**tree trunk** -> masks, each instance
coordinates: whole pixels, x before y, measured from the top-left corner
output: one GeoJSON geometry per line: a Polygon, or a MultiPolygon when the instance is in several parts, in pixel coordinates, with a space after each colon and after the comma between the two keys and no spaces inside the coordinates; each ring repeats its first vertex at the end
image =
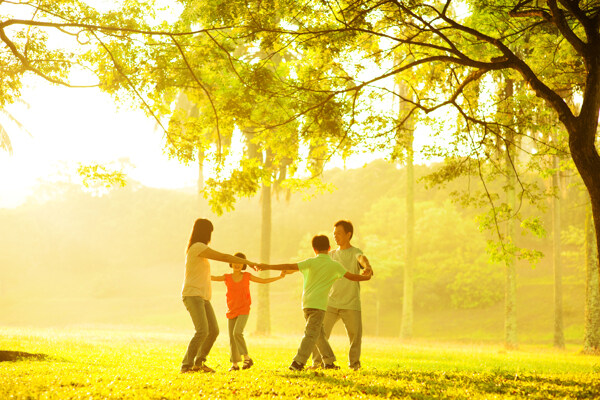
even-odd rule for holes
{"type": "MultiPolygon", "coordinates": [[[[600,254],[600,156],[596,147],[596,141],[600,108],[600,53],[596,52],[589,60],[589,71],[584,89],[582,105],[578,116],[569,115],[565,112],[559,113],[559,118],[567,129],[569,136],[569,147],[572,159],[589,193],[596,237],[596,254],[600,254]]],[[[600,268],[596,268],[600,273],[600,268]]]]}
{"type": "Polygon", "coordinates": [[[400,337],[404,339],[412,338],[413,334],[414,304],[414,281],[413,276],[415,263],[414,242],[415,223],[414,202],[414,151],[413,147],[414,139],[414,117],[410,113],[410,104],[402,99],[410,99],[411,95],[408,85],[400,79],[397,83],[398,94],[400,95],[398,107],[398,120],[403,121],[402,125],[398,127],[397,139],[400,150],[406,151],[406,249],[404,270],[403,277],[403,298],[400,337]]]}
{"type": "MultiPolygon", "coordinates": [[[[260,258],[263,263],[270,264],[271,242],[272,220],[272,208],[271,203],[272,197],[271,182],[266,183],[263,181],[261,193],[261,251],[260,258]]],[[[267,335],[271,334],[270,313],[270,285],[261,283],[258,287],[258,307],[256,332],[260,334],[267,335]]],[[[269,169],[271,165],[271,153],[267,151],[264,164],[264,169],[269,169]]],[[[259,275],[263,278],[270,278],[270,271],[262,271],[259,275]]]]}
{"type": "MultiPolygon", "coordinates": [[[[517,327],[516,304],[516,261],[514,253],[510,252],[507,256],[505,263],[506,269],[505,308],[505,346],[509,349],[513,349],[517,347],[517,327]]],[[[505,164],[507,181],[506,190],[507,203],[511,214],[515,212],[516,208],[516,167],[518,159],[516,156],[515,135],[513,131],[507,130],[505,133],[505,164]]],[[[513,96],[514,90],[514,81],[508,78],[505,83],[505,99],[504,118],[510,120],[508,125],[512,125],[512,121],[514,113],[512,103],[508,103],[513,96]]],[[[515,219],[513,215],[509,215],[507,223],[506,241],[512,245],[515,241],[515,219]]]]}
{"type": "Polygon", "coordinates": [[[585,230],[585,245],[586,267],[586,294],[585,317],[585,330],[584,347],[583,352],[590,354],[600,354],[600,286],[598,257],[598,253],[596,247],[596,238],[591,210],[586,213],[585,230]]]}
{"type": "Polygon", "coordinates": [[[413,271],[415,262],[414,247],[415,213],[414,215],[414,177],[413,154],[413,133],[411,129],[408,134],[409,136],[409,143],[406,150],[407,151],[406,170],[407,175],[406,206],[406,259],[404,269],[404,289],[402,313],[402,319],[400,336],[404,339],[411,338],[413,334],[414,288],[413,271]]]}
{"type": "Polygon", "coordinates": [[[553,156],[553,165],[555,172],[552,177],[552,183],[554,194],[552,201],[552,216],[553,238],[553,258],[554,280],[554,347],[564,349],[565,345],[563,326],[563,305],[562,282],[561,245],[561,240],[560,199],[561,194],[559,184],[559,160],[558,156],[553,156]]]}
{"type": "MultiPolygon", "coordinates": [[[[271,232],[272,228],[271,217],[271,182],[266,183],[263,181],[261,192],[261,225],[260,248],[260,261],[263,263],[270,263],[271,243],[271,232]]],[[[256,313],[257,317],[256,326],[256,333],[265,335],[269,335],[271,331],[270,316],[270,293],[268,284],[259,284],[257,288],[257,302],[256,313]]],[[[242,131],[245,138],[246,146],[246,156],[250,159],[256,160],[263,165],[264,170],[271,168],[271,161],[272,157],[270,151],[268,150],[265,158],[261,151],[259,145],[253,141],[254,135],[254,129],[251,127],[245,127],[242,131]]],[[[260,271],[259,276],[263,278],[270,277],[269,271],[260,271]]]]}
{"type": "MultiPolygon", "coordinates": [[[[583,172],[578,168],[581,175],[586,185],[591,200],[593,221],[596,237],[596,249],[597,255],[600,251],[600,179],[600,157],[597,161],[593,163],[594,167],[591,167],[583,172]]],[[[600,274],[600,267],[599,269],[598,268],[600,274]]]]}
{"type": "Polygon", "coordinates": [[[600,317],[600,308],[597,304],[597,294],[599,290],[600,274],[599,260],[600,248],[600,157],[595,146],[595,141],[598,118],[598,113],[590,113],[595,119],[591,125],[592,118],[584,113],[583,106],[579,122],[575,127],[567,125],[569,132],[569,146],[572,158],[590,196],[593,224],[588,224],[593,226],[595,237],[595,248],[587,253],[589,257],[588,262],[595,265],[587,265],[586,271],[595,271],[595,278],[588,275],[587,283],[588,287],[586,309],[586,342],[584,349],[589,347],[589,352],[595,347],[593,342],[597,340],[598,324],[600,317]],[[592,257],[595,252],[596,258],[592,257]]]}
{"type": "MultiPolygon", "coordinates": [[[[514,254],[508,255],[505,263],[506,269],[505,304],[505,346],[509,349],[517,348],[517,329],[516,306],[516,262],[514,254]]],[[[507,195],[508,204],[511,210],[516,210],[515,175],[511,165],[509,169],[507,195]]],[[[514,218],[510,218],[507,222],[507,241],[512,244],[514,239],[515,223],[514,218]]]]}

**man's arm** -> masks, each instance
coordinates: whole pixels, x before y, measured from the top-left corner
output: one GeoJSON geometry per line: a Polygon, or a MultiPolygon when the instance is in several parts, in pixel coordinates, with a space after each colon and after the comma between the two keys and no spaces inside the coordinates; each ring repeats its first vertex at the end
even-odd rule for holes
{"type": "Polygon", "coordinates": [[[372,270],[369,270],[365,269],[362,274],[355,274],[350,272],[346,272],[344,276],[344,278],[348,279],[352,281],[366,281],[371,279],[372,274],[372,270]]]}
{"type": "Polygon", "coordinates": [[[278,264],[274,265],[264,264],[258,264],[257,266],[258,270],[277,270],[281,271],[286,270],[297,271],[299,270],[297,262],[293,264],[278,264]]]}
{"type": "Polygon", "coordinates": [[[357,256],[357,260],[361,267],[366,271],[368,270],[371,271],[371,275],[373,275],[373,271],[368,259],[367,258],[367,257],[362,254],[360,254],[357,256]]]}
{"type": "Polygon", "coordinates": [[[285,277],[287,271],[283,270],[279,276],[270,278],[261,278],[250,274],[250,281],[258,283],[270,283],[281,279],[285,277]]]}

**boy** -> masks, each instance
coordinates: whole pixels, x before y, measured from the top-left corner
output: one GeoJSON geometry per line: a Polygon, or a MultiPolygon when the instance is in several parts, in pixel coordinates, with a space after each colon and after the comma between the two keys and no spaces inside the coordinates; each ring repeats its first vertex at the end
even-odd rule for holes
{"type": "Polygon", "coordinates": [[[340,369],[334,363],[335,357],[323,330],[323,322],[328,302],[329,291],[336,280],[343,277],[355,281],[365,281],[371,278],[372,270],[365,270],[362,275],[349,272],[339,263],[332,260],[328,253],[330,249],[329,239],[323,235],[318,235],[312,238],[312,247],[317,256],[298,263],[271,265],[260,264],[257,269],[264,270],[277,270],[300,271],[303,275],[304,281],[303,288],[302,305],[306,322],[304,334],[296,355],[288,369],[301,372],[315,346],[320,354],[325,369],[340,369]]]}

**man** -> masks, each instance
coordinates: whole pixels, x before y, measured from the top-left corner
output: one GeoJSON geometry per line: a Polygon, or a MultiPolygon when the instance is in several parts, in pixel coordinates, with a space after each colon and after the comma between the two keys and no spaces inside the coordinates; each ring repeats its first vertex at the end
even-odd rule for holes
{"type": "MultiPolygon", "coordinates": [[[[362,323],[359,281],[339,280],[334,283],[329,294],[328,305],[323,324],[326,338],[329,338],[336,322],[341,319],[345,327],[350,342],[349,357],[349,367],[355,371],[361,368],[360,360],[362,337],[362,323]]],[[[355,274],[360,273],[360,269],[364,268],[366,274],[373,275],[371,265],[360,249],[352,246],[350,242],[353,236],[353,226],[351,222],[346,220],[340,220],[334,224],[334,238],[339,247],[330,253],[332,259],[339,262],[347,271],[355,274]]],[[[323,360],[316,350],[313,354],[313,368],[323,367],[323,360]]]]}
{"type": "Polygon", "coordinates": [[[302,305],[306,322],[304,334],[296,355],[289,369],[295,371],[301,371],[304,367],[315,347],[323,363],[324,369],[340,369],[334,364],[335,356],[323,331],[323,323],[328,301],[328,295],[334,282],[343,277],[349,280],[357,281],[370,280],[370,275],[367,270],[362,274],[349,273],[340,263],[333,261],[329,255],[330,248],[329,239],[323,235],[318,235],[312,238],[312,246],[316,256],[295,264],[284,264],[272,265],[260,264],[257,269],[264,270],[276,270],[299,271],[303,274],[304,281],[303,288],[302,305]]]}

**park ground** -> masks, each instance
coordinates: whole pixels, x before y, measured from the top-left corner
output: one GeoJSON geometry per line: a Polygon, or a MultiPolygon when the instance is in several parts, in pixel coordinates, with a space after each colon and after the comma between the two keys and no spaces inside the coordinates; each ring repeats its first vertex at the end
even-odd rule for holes
{"type": "Polygon", "coordinates": [[[600,357],[580,354],[581,346],[569,345],[564,352],[540,345],[524,345],[517,350],[507,351],[499,344],[420,341],[402,342],[397,339],[365,338],[362,361],[364,368],[356,372],[346,367],[347,339],[341,336],[332,337],[332,344],[338,356],[340,370],[292,372],[287,369],[300,340],[298,335],[273,335],[268,337],[246,334],[250,350],[256,365],[250,370],[229,373],[227,334],[222,332],[210,356],[208,364],[217,370],[214,374],[179,374],[179,363],[191,332],[144,331],[133,328],[73,328],[49,329],[12,327],[0,329],[0,352],[21,352],[18,361],[0,361],[0,399],[125,399],[260,398],[297,399],[320,398],[490,399],[509,398],[550,399],[600,399],[600,357]]]}

